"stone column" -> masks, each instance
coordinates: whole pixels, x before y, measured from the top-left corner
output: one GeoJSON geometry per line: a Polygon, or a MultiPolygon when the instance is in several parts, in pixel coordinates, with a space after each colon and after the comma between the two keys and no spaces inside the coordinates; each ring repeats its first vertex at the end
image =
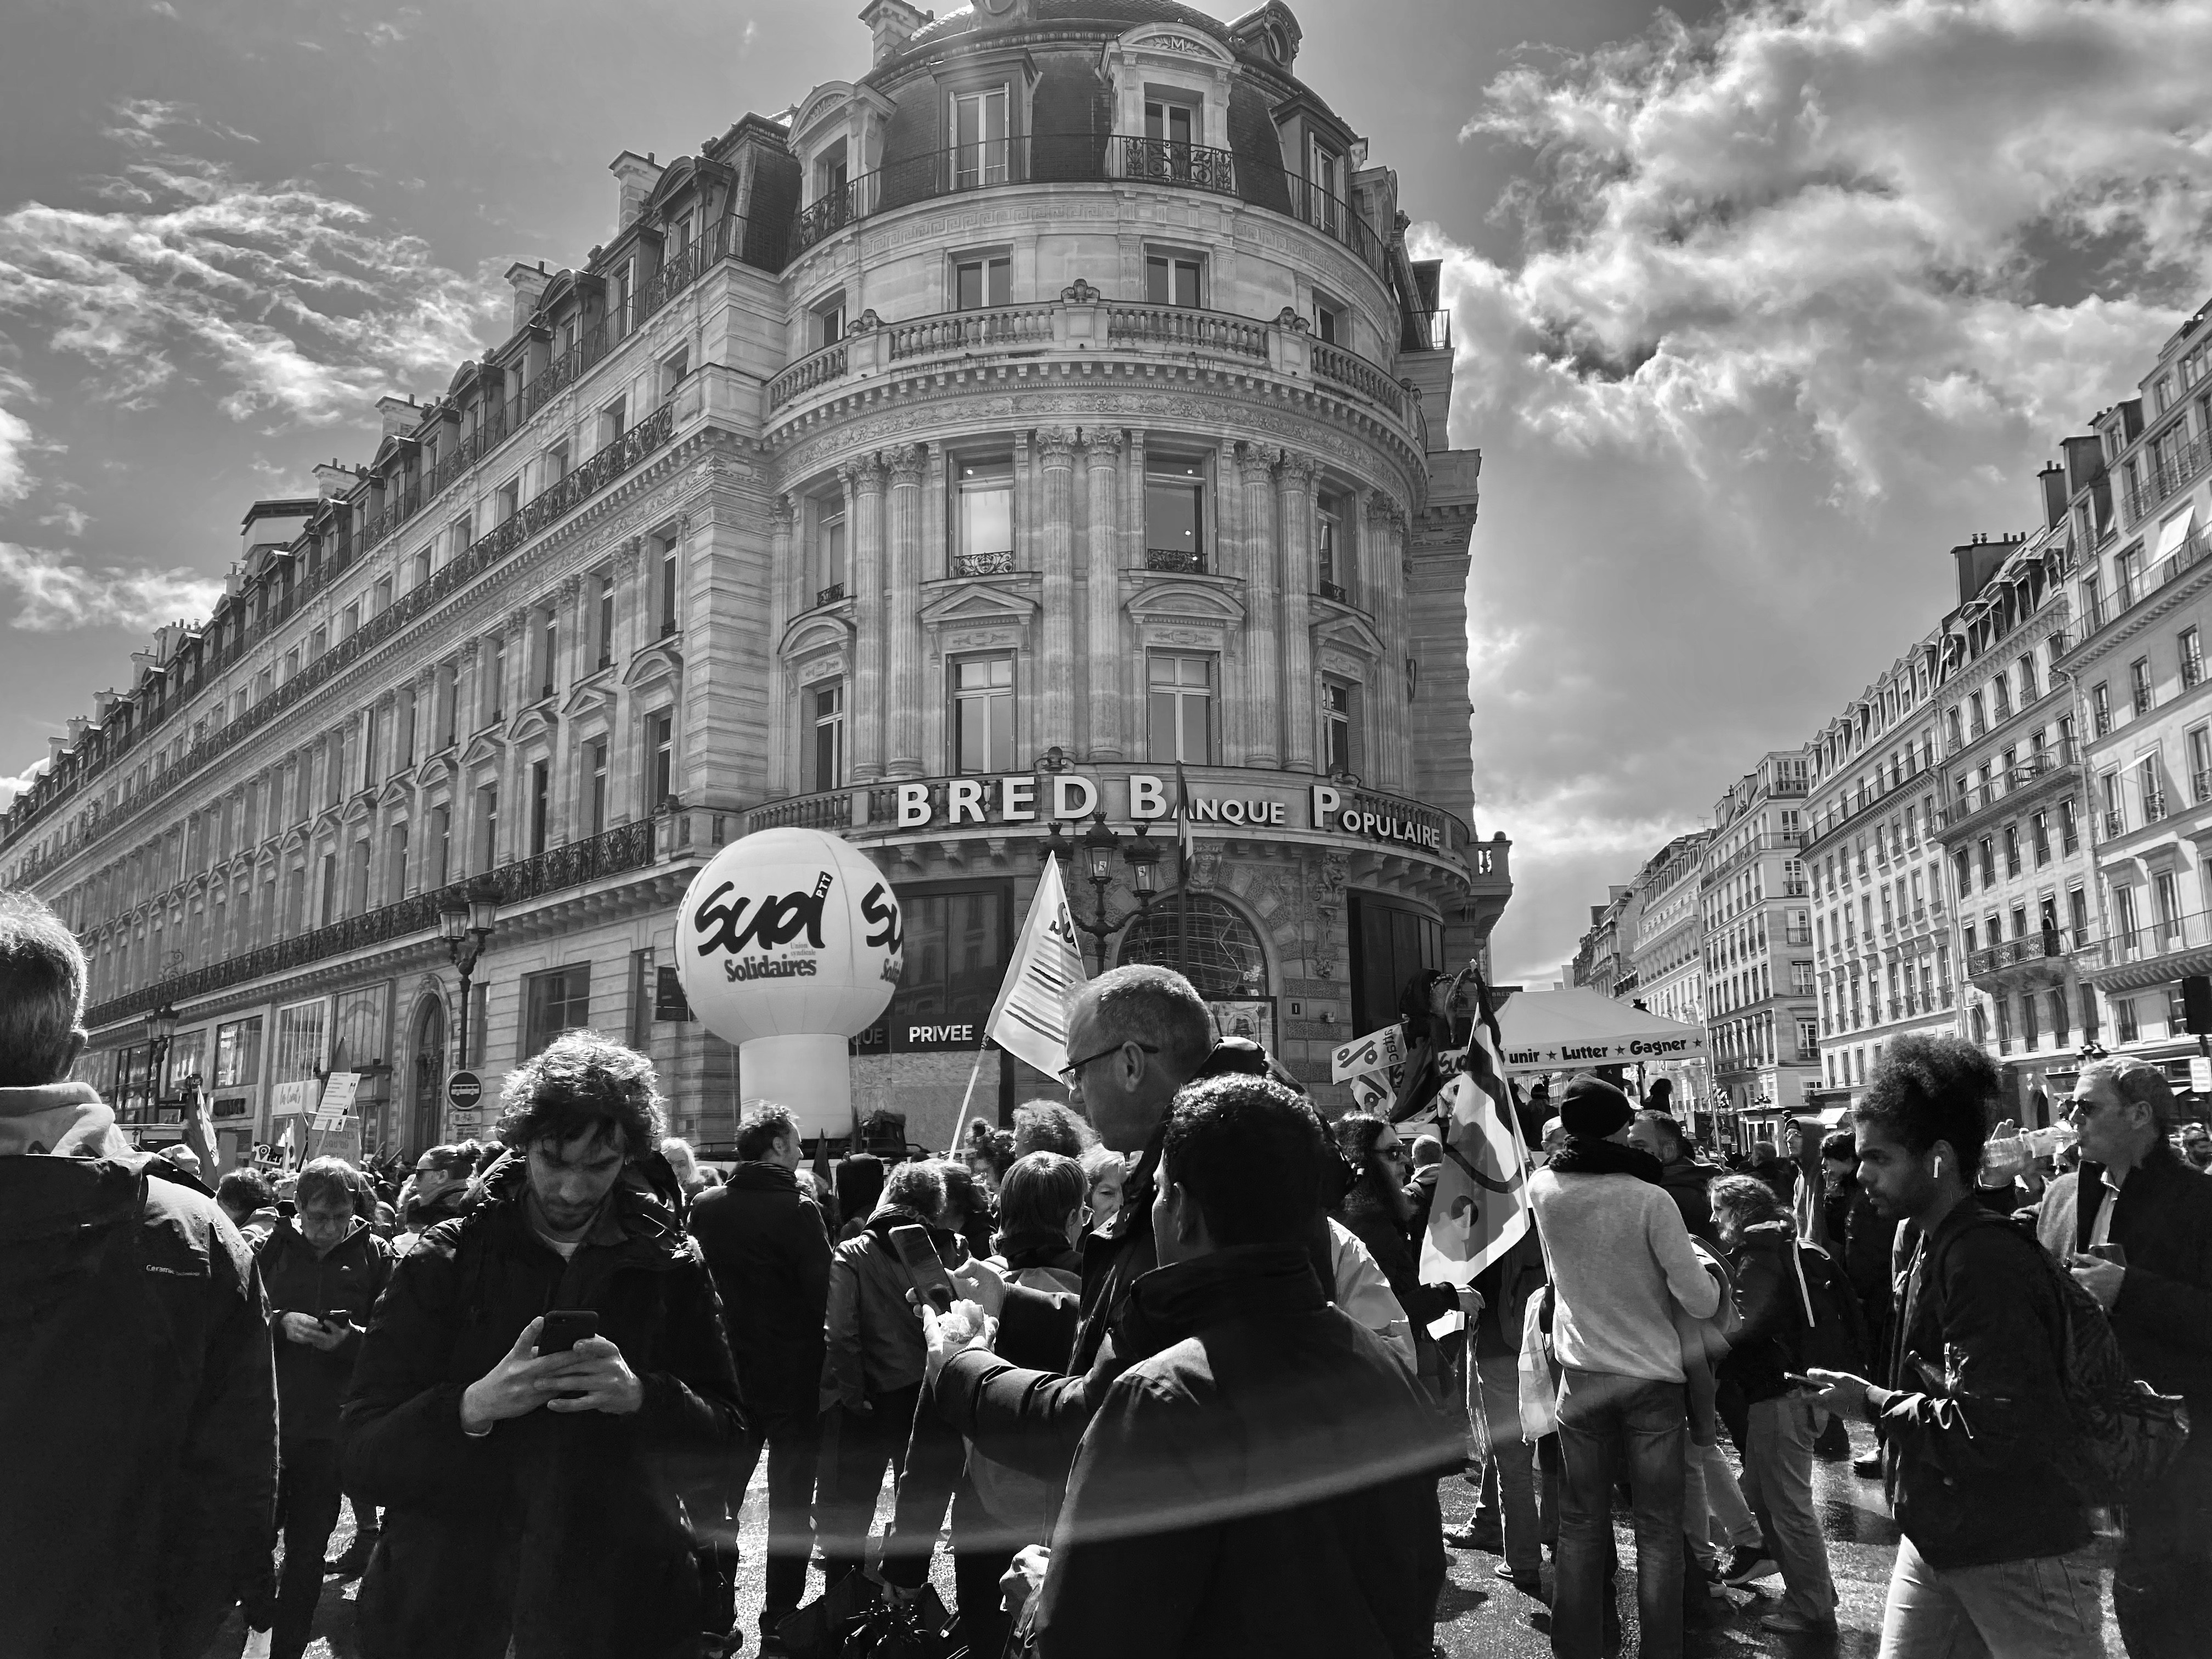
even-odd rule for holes
{"type": "Polygon", "coordinates": [[[925,581],[946,578],[951,571],[947,543],[949,521],[949,468],[944,446],[940,443],[929,447],[922,507],[921,580],[925,581]]]}
{"type": "Polygon", "coordinates": [[[1375,759],[1370,769],[1378,787],[1400,794],[1407,791],[1407,732],[1408,719],[1406,690],[1407,628],[1403,568],[1405,516],[1395,502],[1379,491],[1368,495],[1362,539],[1362,580],[1385,650],[1377,684],[1370,690],[1367,729],[1375,759]]]}
{"type": "MultiPolygon", "coordinates": [[[[516,745],[502,739],[498,789],[499,834],[491,862],[495,866],[511,860],[526,842],[527,813],[521,781],[521,768],[516,745]]],[[[532,613],[528,607],[519,607],[507,613],[502,623],[507,659],[507,683],[502,691],[502,706],[509,719],[529,701],[532,690],[528,634],[532,613]]]]}
{"type": "Polygon", "coordinates": [[[596,590],[596,580],[588,581],[581,574],[571,574],[558,585],[556,603],[562,671],[555,676],[556,693],[578,683],[595,672],[590,647],[589,597],[596,590]]]}
{"type": "Polygon", "coordinates": [[[772,662],[773,703],[782,711],[771,724],[768,786],[770,795],[796,793],[799,781],[790,775],[792,719],[789,697],[784,695],[787,671],[781,657],[782,641],[794,614],[793,598],[805,576],[798,568],[805,562],[794,554],[794,530],[797,504],[791,494],[779,494],[772,503],[770,517],[770,607],[769,647],[772,662]]]}
{"type": "Polygon", "coordinates": [[[1074,746],[1074,594],[1073,566],[1074,432],[1054,426],[1037,431],[1038,453],[1042,470],[1043,501],[1039,541],[1042,572],[1042,627],[1041,659],[1035,666],[1043,681],[1042,726],[1030,734],[1029,747],[1035,751],[1053,744],[1074,746]]]}
{"type": "Polygon", "coordinates": [[[1086,448],[1088,593],[1086,639],[1083,653],[1088,706],[1088,759],[1095,763],[1127,759],[1122,705],[1124,678],[1120,591],[1120,459],[1124,440],[1121,430],[1093,428],[1085,433],[1086,448]]]}
{"type": "Polygon", "coordinates": [[[1275,532],[1274,452],[1265,446],[1238,445],[1235,463],[1243,496],[1244,562],[1246,578],[1246,765],[1271,768],[1283,763],[1282,728],[1283,682],[1279,665],[1279,560],[1275,532]]]}
{"type": "Polygon", "coordinates": [[[1313,580],[1314,493],[1317,466],[1308,458],[1285,453],[1278,476],[1282,565],[1281,610],[1284,763],[1286,770],[1311,772],[1315,763],[1316,700],[1311,659],[1310,605],[1313,580]]]}
{"type": "Polygon", "coordinates": [[[919,593],[921,564],[922,481],[927,456],[921,447],[908,444],[886,451],[890,478],[888,560],[889,595],[884,623],[886,676],[888,686],[886,775],[898,778],[922,775],[922,678],[919,615],[919,593]]]}
{"type": "Polygon", "coordinates": [[[853,778],[857,783],[881,779],[884,771],[884,493],[887,472],[880,458],[872,453],[841,468],[854,501],[851,541],[855,629],[854,666],[848,718],[853,778]]]}
{"type": "Polygon", "coordinates": [[[646,605],[640,570],[643,555],[643,538],[633,537],[617,545],[614,556],[615,606],[615,706],[610,723],[608,825],[631,822],[636,805],[637,750],[642,739],[633,713],[633,695],[623,681],[630,656],[643,644],[639,633],[646,605]]]}

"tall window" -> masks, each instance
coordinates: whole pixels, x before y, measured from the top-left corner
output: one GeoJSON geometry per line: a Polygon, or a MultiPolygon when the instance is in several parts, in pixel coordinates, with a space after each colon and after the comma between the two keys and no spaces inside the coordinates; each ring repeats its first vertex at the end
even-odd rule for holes
{"type": "Polygon", "coordinates": [[[524,976],[525,1018],[521,1058],[526,1060],[543,1050],[562,1032],[589,1024],[590,969],[588,963],[580,963],[524,976]]]}
{"type": "Polygon", "coordinates": [[[503,690],[507,667],[507,653],[504,631],[495,636],[489,656],[489,672],[484,688],[483,701],[488,706],[486,723],[496,723],[502,716],[503,690]]]}
{"type": "Polygon", "coordinates": [[[1212,659],[1204,656],[1152,653],[1148,661],[1149,758],[1155,763],[1182,762],[1193,764],[1211,764],[1212,757],[1212,659]]]}
{"type": "Polygon", "coordinates": [[[1349,774],[1356,771],[1355,744],[1357,726],[1354,689],[1350,684],[1332,679],[1324,682],[1322,702],[1323,725],[1323,753],[1326,770],[1331,774],[1349,774]]]}
{"type": "Polygon", "coordinates": [[[678,544],[674,538],[661,541],[659,580],[661,603],[660,606],[661,634],[665,637],[677,633],[678,618],[678,608],[680,583],[678,544]]]}
{"type": "Polygon", "coordinates": [[[1013,769],[1015,748],[1014,659],[1011,653],[961,659],[953,665],[954,771],[963,774],[1004,772],[1013,769]]]}
{"type": "Polygon", "coordinates": [[[1147,302],[1156,305],[1196,308],[1203,307],[1203,261],[1194,255],[1153,252],[1146,256],[1147,302]]]}
{"type": "Polygon", "coordinates": [[[805,695],[808,725],[807,775],[804,787],[810,791],[839,788],[845,781],[845,740],[846,730],[844,687],[842,680],[830,680],[809,688],[805,695]]]}
{"type": "Polygon", "coordinates": [[[432,809],[430,834],[426,849],[430,860],[427,885],[433,888],[444,886],[450,882],[451,832],[452,809],[450,805],[441,805],[432,809]]]}
{"type": "Polygon", "coordinates": [[[2138,790],[2142,804],[2143,823],[2152,823],[2165,816],[2166,802],[2163,790],[2160,787],[2157,758],[2154,756],[2145,757],[2137,765],[2138,790]]]}
{"type": "Polygon", "coordinates": [[[478,789],[479,857],[477,866],[479,871],[489,871],[495,866],[497,860],[498,836],[498,791],[496,784],[487,784],[478,789]]]}
{"type": "Polygon", "coordinates": [[[2100,737],[2108,734],[2112,728],[2112,719],[2109,689],[2106,683],[2100,682],[2091,688],[2090,698],[2094,735],[2100,737]]]}
{"type": "Polygon", "coordinates": [[[834,345],[844,337],[846,303],[842,291],[826,301],[817,305],[812,313],[813,344],[818,349],[834,345]]]}
{"type": "Polygon", "coordinates": [[[1325,343],[1345,345],[1350,343],[1349,313],[1343,305],[1316,290],[1314,295],[1316,336],[1325,343]]]}
{"type": "Polygon", "coordinates": [[[1005,254],[982,255],[956,260],[954,266],[954,289],[955,309],[964,311],[1010,304],[1010,258],[1005,254]]]}
{"type": "Polygon", "coordinates": [[[2139,715],[2149,713],[2153,703],[2153,691],[2150,668],[2148,658],[2139,658],[2131,663],[2130,671],[2132,708],[2135,714],[2139,715]]]}
{"type": "Polygon", "coordinates": [[[2185,688],[2193,688],[2203,679],[2203,663],[2200,630],[2192,625],[2182,630],[2178,641],[2181,682],[2185,688]]]}
{"type": "Polygon", "coordinates": [[[1310,139],[1308,174],[1312,194],[1309,214],[1310,221],[1334,233],[1340,229],[1346,210],[1343,204],[1345,162],[1343,155],[1316,137],[1310,139]]]}
{"type": "Polygon", "coordinates": [[[387,836],[386,902],[395,902],[405,896],[407,889],[410,826],[404,822],[393,825],[387,836]]]}
{"type": "Polygon", "coordinates": [[[609,773],[609,742],[605,737],[586,744],[585,757],[587,787],[587,819],[590,835],[596,836],[605,832],[607,827],[609,773]]]}
{"type": "Polygon", "coordinates": [[[1200,573],[1205,571],[1205,489],[1203,466],[1200,462],[1163,459],[1147,461],[1146,477],[1146,544],[1147,568],[1200,573]]]}
{"type": "Polygon", "coordinates": [[[597,669],[609,668],[612,663],[616,632],[615,583],[612,576],[599,577],[597,669]]]}
{"type": "Polygon", "coordinates": [[[532,763],[530,774],[530,851],[532,855],[544,853],[547,848],[550,830],[550,767],[549,760],[542,759],[532,763]]]}
{"type": "Polygon", "coordinates": [[[833,603],[846,598],[848,576],[847,521],[841,499],[825,505],[817,524],[816,542],[817,605],[833,603]]]}
{"type": "Polygon", "coordinates": [[[2036,665],[2033,655],[2023,655],[2019,660],[2018,665],[2021,685],[2021,700],[2023,707],[2034,702],[2038,696],[2036,665]]]}
{"type": "Polygon", "coordinates": [[[1011,456],[963,461],[957,466],[956,510],[957,517],[955,575],[973,575],[1011,572],[1013,568],[1013,471],[1011,456]]]}
{"type": "Polygon", "coordinates": [[[688,346],[674,352],[662,361],[660,366],[660,398],[664,403],[673,396],[688,374],[688,346]]]}
{"type": "Polygon", "coordinates": [[[1319,496],[1316,521],[1316,556],[1319,592],[1325,598],[1343,600],[1348,599],[1348,568],[1344,535],[1346,505],[1343,496],[1326,495],[1319,496]]]}
{"type": "Polygon", "coordinates": [[[620,440],[626,431],[626,398],[618,396],[600,409],[596,425],[596,440],[598,447],[602,448],[620,440]]]}
{"type": "Polygon", "coordinates": [[[539,694],[541,697],[552,696],[556,688],[558,653],[558,623],[556,612],[549,608],[544,615],[540,634],[540,650],[539,694]]]}
{"type": "Polygon", "coordinates": [[[1192,170],[1194,143],[1201,131],[1199,110],[1189,103],[1164,99],[1150,99],[1146,104],[1146,175],[1155,177],[1189,179],[1192,170]]]}
{"type": "Polygon", "coordinates": [[[951,97],[949,124],[951,138],[951,184],[956,190],[1005,183],[1008,175],[1008,102],[1006,88],[1001,87],[973,93],[956,94],[951,97]]]}
{"type": "Polygon", "coordinates": [[[647,716],[645,727],[647,752],[647,781],[648,789],[647,811],[658,811],[673,794],[672,713],[665,711],[647,716]]]}
{"type": "Polygon", "coordinates": [[[822,202],[842,197],[848,188],[850,175],[847,141],[840,139],[831,143],[816,160],[814,175],[814,201],[822,202]]]}
{"type": "Polygon", "coordinates": [[[2008,719],[2011,713],[2010,690],[2008,678],[2001,671],[1993,678],[1990,690],[1995,719],[2000,721],[2008,719]]]}

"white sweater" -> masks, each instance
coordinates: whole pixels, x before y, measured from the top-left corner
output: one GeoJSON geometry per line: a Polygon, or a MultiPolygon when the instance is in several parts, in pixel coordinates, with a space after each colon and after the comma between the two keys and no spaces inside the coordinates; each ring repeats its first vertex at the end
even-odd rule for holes
{"type": "Polygon", "coordinates": [[[1554,1287],[1553,1351],[1560,1364],[1579,1370],[1674,1382],[1685,1379],[1669,1297],[1695,1317],[1710,1317],[1718,1308],[1719,1288],[1695,1256],[1678,1207],[1663,1188],[1627,1174],[1558,1174],[1547,1168],[1532,1176],[1528,1190],[1554,1287]]]}

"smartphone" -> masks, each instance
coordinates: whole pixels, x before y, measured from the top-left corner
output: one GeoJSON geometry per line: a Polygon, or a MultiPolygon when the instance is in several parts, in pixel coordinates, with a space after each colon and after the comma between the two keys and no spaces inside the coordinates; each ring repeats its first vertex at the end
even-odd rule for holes
{"type": "Polygon", "coordinates": [[[595,1311],[586,1310],[553,1310],[546,1313],[533,1351],[539,1356],[570,1350],[580,1341],[597,1334],[598,1316],[595,1311]]]}
{"type": "Polygon", "coordinates": [[[1783,1374],[1786,1381],[1800,1390],[1819,1393],[1825,1390],[1826,1385],[1803,1374],[1784,1370],[1783,1374]]]}
{"type": "Polygon", "coordinates": [[[352,1328],[352,1319],[349,1311],[343,1310],[327,1311],[322,1316],[324,1322],[327,1325],[342,1328],[352,1328]]]}
{"type": "Polygon", "coordinates": [[[2126,1264],[2126,1254],[2124,1245],[2114,1243],[2107,1243],[2090,1246],[2087,1253],[2117,1266],[2124,1267],[2126,1264]]]}
{"type": "Polygon", "coordinates": [[[892,1228],[890,1237],[894,1248],[914,1281],[915,1290],[941,1313],[947,1312],[960,1294],[937,1253],[926,1229],[918,1225],[908,1224],[892,1228]]]}

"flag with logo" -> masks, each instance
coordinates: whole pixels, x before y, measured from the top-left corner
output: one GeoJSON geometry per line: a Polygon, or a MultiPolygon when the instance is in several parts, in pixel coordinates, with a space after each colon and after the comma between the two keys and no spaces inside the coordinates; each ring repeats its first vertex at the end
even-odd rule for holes
{"type": "Polygon", "coordinates": [[[1050,858],[1031,902],[1014,955],[984,1031],[990,1040],[1042,1073],[1056,1073],[1067,1065],[1067,1008],[1087,976],[1057,857],[1050,858]]]}
{"type": "Polygon", "coordinates": [[[1177,761],[1176,769],[1177,785],[1177,836],[1181,862],[1180,880],[1188,882],[1189,864],[1194,852],[1194,842],[1189,792],[1182,763],[1177,761]]]}
{"type": "Polygon", "coordinates": [[[1462,1070],[1445,1090],[1448,1109],[1437,1126],[1444,1139],[1444,1155],[1420,1255],[1420,1281],[1465,1286],[1522,1239],[1530,1224],[1525,1151],[1502,1060],[1503,1043],[1488,988],[1478,971],[1474,976],[1478,1013],[1462,1070]]]}

